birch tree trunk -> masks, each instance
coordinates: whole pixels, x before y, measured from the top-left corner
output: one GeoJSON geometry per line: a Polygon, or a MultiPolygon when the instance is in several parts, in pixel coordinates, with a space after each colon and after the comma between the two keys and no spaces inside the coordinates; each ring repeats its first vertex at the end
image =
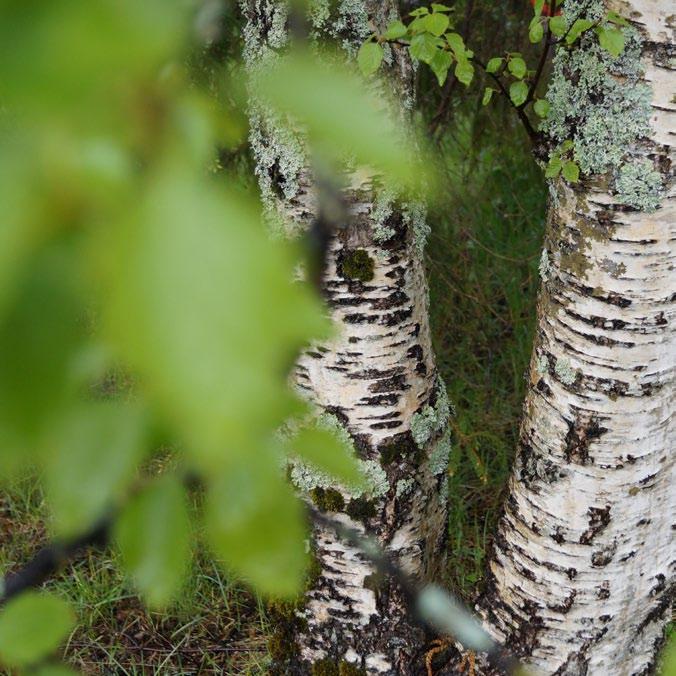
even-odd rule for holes
{"type": "Polygon", "coordinates": [[[585,178],[573,186],[559,179],[552,185],[541,272],[543,280],[538,303],[537,329],[516,464],[494,546],[486,590],[478,607],[490,632],[540,673],[612,676],[649,673],[653,668],[670,614],[673,585],[674,447],[675,300],[676,280],[674,275],[676,223],[672,167],[676,123],[674,60],[674,6],[660,0],[566,1],[566,16],[597,18],[604,9],[613,9],[631,21],[625,52],[616,62],[599,48],[596,36],[588,35],[572,50],[560,49],[555,59],[546,132],[555,143],[571,138],[585,178]]]}
{"type": "MultiPolygon", "coordinates": [[[[306,466],[295,465],[290,473],[293,481],[316,505],[343,523],[363,533],[367,528],[410,574],[420,580],[435,577],[442,562],[446,529],[445,478],[450,445],[447,427],[449,403],[435,367],[428,320],[428,293],[422,257],[426,228],[424,211],[419,205],[407,204],[378,186],[376,178],[358,170],[350,175],[344,197],[349,209],[349,220],[331,239],[322,285],[339,336],[330,343],[312,346],[301,356],[296,369],[296,384],[323,413],[324,420],[352,441],[369,481],[369,490],[355,495],[306,466]]],[[[363,554],[337,539],[333,531],[315,528],[313,546],[318,568],[302,600],[293,607],[282,609],[274,619],[276,632],[271,646],[278,673],[349,674],[407,674],[424,665],[419,653],[425,638],[412,623],[398,588],[388,580],[379,580],[363,554]]],[[[316,192],[302,142],[293,131],[254,101],[250,106],[251,142],[264,203],[281,230],[288,234],[307,226],[317,211],[316,192]]],[[[328,36],[341,42],[348,59],[375,25],[383,26],[396,15],[396,2],[345,0],[331,4],[317,0],[310,8],[314,36],[328,36]]],[[[286,44],[287,3],[268,0],[242,0],[245,17],[246,60],[250,69],[263,68],[286,44]]],[[[377,86],[396,89],[399,101],[411,101],[412,68],[404,50],[387,52],[389,76],[377,86]]],[[[395,114],[407,117],[404,107],[395,114]]]]}

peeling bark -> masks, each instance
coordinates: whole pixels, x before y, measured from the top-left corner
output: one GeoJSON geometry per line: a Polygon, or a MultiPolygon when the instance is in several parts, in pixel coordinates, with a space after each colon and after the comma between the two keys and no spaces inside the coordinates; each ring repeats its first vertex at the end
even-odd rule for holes
{"type": "MultiPolygon", "coordinates": [[[[541,674],[625,675],[651,673],[669,620],[673,592],[674,444],[675,306],[676,214],[672,164],[676,126],[673,10],[658,0],[609,1],[606,6],[629,18],[640,35],[640,75],[635,84],[622,79],[627,98],[648,84],[650,108],[646,128],[626,150],[621,164],[572,187],[559,179],[553,188],[546,231],[536,336],[517,459],[491,559],[486,589],[477,606],[489,631],[541,674]],[[653,203],[631,204],[620,178],[626,166],[639,166],[640,180],[654,170],[653,203]]],[[[594,11],[599,2],[576,2],[594,11]]],[[[564,65],[553,77],[571,76],[564,65]]]]}
{"type": "MultiPolygon", "coordinates": [[[[428,294],[422,255],[426,226],[421,206],[406,203],[380,186],[377,177],[355,170],[349,177],[344,195],[351,219],[331,239],[323,282],[324,295],[339,335],[332,342],[310,346],[297,362],[296,384],[305,395],[349,434],[372,485],[364,494],[354,495],[303,469],[293,472],[298,484],[321,508],[333,510],[332,517],[362,532],[368,529],[412,577],[426,581],[436,576],[442,564],[446,529],[445,476],[450,447],[447,426],[449,408],[444,386],[439,380],[432,350],[428,318],[428,294]]],[[[360,552],[338,540],[332,532],[317,527],[313,539],[317,570],[302,600],[278,620],[275,656],[279,673],[348,674],[408,674],[424,667],[419,652],[424,644],[423,632],[412,623],[398,588],[391,581],[378,579],[372,566],[360,552]]],[[[302,230],[312,220],[317,208],[312,175],[305,156],[302,135],[260,107],[253,96],[251,106],[251,140],[264,202],[286,234],[302,230]]],[[[371,0],[343,0],[336,5],[318,0],[311,4],[312,37],[337,39],[350,57],[370,30],[369,21],[381,26],[396,15],[396,3],[371,0]]],[[[252,71],[262,66],[286,44],[286,4],[279,0],[243,0],[247,62],[252,71]]],[[[412,96],[412,67],[404,50],[391,50],[386,57],[388,76],[370,86],[394,89],[401,104],[393,113],[405,121],[412,96]]]]}

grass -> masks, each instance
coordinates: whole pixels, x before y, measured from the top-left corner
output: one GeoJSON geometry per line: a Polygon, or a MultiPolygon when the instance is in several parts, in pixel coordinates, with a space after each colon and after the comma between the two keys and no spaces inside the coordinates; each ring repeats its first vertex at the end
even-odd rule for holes
{"type": "Polygon", "coordinates": [[[535,298],[539,279],[537,270],[542,244],[545,202],[545,187],[541,172],[530,156],[527,138],[508,116],[499,114],[472,116],[456,124],[440,143],[449,192],[431,214],[433,233],[428,247],[431,321],[439,368],[457,412],[452,421],[454,443],[449,476],[449,549],[448,584],[466,598],[470,598],[482,574],[485,558],[500,511],[503,494],[515,448],[525,385],[524,375],[530,355],[535,314],[535,298]]]}

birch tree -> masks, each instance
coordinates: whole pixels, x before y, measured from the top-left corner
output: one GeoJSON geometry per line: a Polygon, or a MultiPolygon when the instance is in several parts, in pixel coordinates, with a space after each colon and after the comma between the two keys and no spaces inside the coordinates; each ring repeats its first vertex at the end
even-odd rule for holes
{"type": "MultiPolygon", "coordinates": [[[[406,202],[382,185],[374,173],[358,167],[348,173],[344,197],[349,219],[331,237],[321,287],[338,334],[333,341],[309,347],[298,361],[295,376],[297,386],[317,407],[324,423],[355,446],[367,479],[368,489],[356,492],[336,484],[309,466],[296,463],[291,470],[291,480],[318,508],[332,513],[337,520],[362,532],[367,528],[406,571],[419,580],[430,579],[439,572],[446,526],[445,473],[450,447],[447,428],[449,404],[435,366],[428,320],[428,294],[423,263],[423,249],[427,227],[422,206],[406,202]]],[[[360,551],[340,541],[333,532],[316,526],[312,537],[316,568],[302,599],[291,608],[278,609],[271,649],[278,668],[285,674],[297,668],[302,673],[407,673],[424,644],[422,633],[413,624],[396,585],[375,575],[371,564],[360,551]]],[[[250,108],[250,138],[263,200],[273,220],[286,235],[304,229],[317,215],[318,192],[302,136],[253,97],[250,108]]],[[[343,1],[335,8],[324,2],[310,3],[312,38],[337,40],[349,61],[372,28],[396,17],[396,2],[343,1]]],[[[250,72],[265,69],[287,44],[288,7],[284,1],[244,0],[246,59],[250,72]]],[[[392,113],[405,126],[412,101],[412,65],[405,49],[387,49],[385,77],[369,83],[386,99],[399,99],[392,113]]]]}
{"type": "Polygon", "coordinates": [[[598,35],[589,31],[573,48],[559,46],[547,98],[551,108],[543,128],[549,141],[580,167],[583,177],[579,184],[560,176],[551,182],[535,340],[517,458],[490,565],[487,588],[478,606],[489,631],[541,672],[551,674],[647,674],[654,666],[670,614],[673,550],[670,532],[674,511],[674,360],[674,233],[676,225],[672,168],[676,114],[673,95],[674,18],[668,4],[653,0],[618,2],[566,0],[563,11],[570,25],[574,19],[596,23],[605,11],[616,11],[627,20],[624,52],[615,60],[601,47],[598,35]]]}

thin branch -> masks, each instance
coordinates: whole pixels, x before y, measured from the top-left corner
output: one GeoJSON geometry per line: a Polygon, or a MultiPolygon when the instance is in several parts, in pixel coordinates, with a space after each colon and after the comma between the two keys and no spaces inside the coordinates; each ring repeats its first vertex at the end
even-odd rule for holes
{"type": "Polygon", "coordinates": [[[53,543],[40,550],[27,565],[15,573],[7,575],[4,579],[0,578],[0,606],[18,594],[28,589],[39,587],[66,563],[85,550],[92,546],[104,546],[108,540],[111,517],[106,517],[85,534],[70,541],[53,543]]]}
{"type": "Polygon", "coordinates": [[[531,123],[523,108],[514,104],[511,99],[508,92],[497,75],[494,73],[489,73],[485,63],[475,57],[471,59],[485,71],[493,80],[497,85],[502,93],[507,99],[510,105],[514,108],[531,140],[534,144],[538,143],[540,138],[538,133],[534,128],[531,123]]]}

